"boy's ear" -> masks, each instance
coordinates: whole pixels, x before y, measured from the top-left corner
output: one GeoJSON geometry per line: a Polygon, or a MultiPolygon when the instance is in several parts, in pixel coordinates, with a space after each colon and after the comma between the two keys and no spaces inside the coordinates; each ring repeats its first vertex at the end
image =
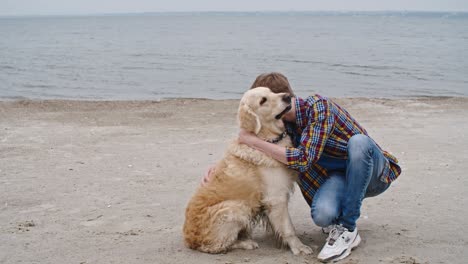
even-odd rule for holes
{"type": "Polygon", "coordinates": [[[241,103],[238,112],[238,118],[239,126],[247,131],[255,133],[257,135],[260,131],[261,127],[261,123],[259,118],[257,114],[256,114],[251,110],[249,106],[242,102],[241,103]]]}

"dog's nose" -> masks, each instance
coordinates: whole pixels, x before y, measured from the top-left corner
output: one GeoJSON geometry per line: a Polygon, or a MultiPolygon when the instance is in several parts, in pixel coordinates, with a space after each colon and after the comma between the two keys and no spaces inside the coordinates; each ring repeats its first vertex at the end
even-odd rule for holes
{"type": "Polygon", "coordinates": [[[287,94],[283,96],[282,100],[287,103],[291,103],[291,96],[287,94]]]}

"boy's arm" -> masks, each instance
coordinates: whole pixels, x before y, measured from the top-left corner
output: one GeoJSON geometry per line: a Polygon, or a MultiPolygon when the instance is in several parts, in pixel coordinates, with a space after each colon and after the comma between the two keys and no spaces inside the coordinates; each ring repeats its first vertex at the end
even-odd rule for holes
{"type": "Polygon", "coordinates": [[[272,143],[267,142],[259,138],[254,134],[243,129],[240,130],[239,137],[239,142],[247,145],[262,152],[283,163],[287,165],[288,163],[286,156],[285,147],[280,146],[272,143]]]}

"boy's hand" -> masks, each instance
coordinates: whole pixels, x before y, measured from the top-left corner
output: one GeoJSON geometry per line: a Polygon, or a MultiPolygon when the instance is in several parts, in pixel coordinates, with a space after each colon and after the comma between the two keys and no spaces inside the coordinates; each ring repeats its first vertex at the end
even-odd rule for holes
{"type": "Polygon", "coordinates": [[[206,186],[212,179],[215,173],[215,170],[216,166],[214,165],[210,167],[202,179],[200,185],[202,186],[206,186]]]}

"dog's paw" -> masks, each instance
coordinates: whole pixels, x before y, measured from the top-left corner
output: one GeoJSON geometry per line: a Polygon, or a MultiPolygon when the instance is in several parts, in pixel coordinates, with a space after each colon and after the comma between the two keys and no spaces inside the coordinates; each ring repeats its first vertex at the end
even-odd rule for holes
{"type": "Polygon", "coordinates": [[[259,247],[258,243],[252,240],[248,239],[249,240],[244,240],[238,241],[231,247],[235,249],[240,249],[251,250],[259,248],[259,247]]]}
{"type": "Polygon", "coordinates": [[[291,250],[294,255],[298,255],[301,254],[305,255],[309,255],[313,253],[313,250],[309,247],[303,244],[302,244],[295,247],[291,247],[291,250]]]}
{"type": "Polygon", "coordinates": [[[259,248],[259,247],[258,243],[252,240],[247,240],[245,241],[244,242],[244,248],[247,249],[251,250],[259,248]]]}

